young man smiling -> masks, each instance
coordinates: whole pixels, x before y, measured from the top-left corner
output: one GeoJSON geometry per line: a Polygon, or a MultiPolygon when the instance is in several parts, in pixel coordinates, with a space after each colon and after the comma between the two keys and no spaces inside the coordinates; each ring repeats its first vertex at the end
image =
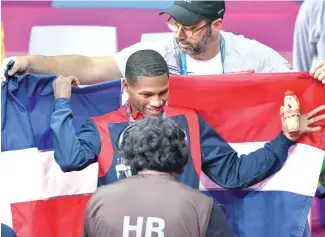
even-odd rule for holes
{"type": "Polygon", "coordinates": [[[99,117],[94,117],[85,122],[77,136],[72,123],[73,112],[71,108],[71,85],[80,83],[76,77],[59,77],[53,84],[56,101],[55,110],[52,115],[51,126],[54,136],[54,153],[56,161],[64,172],[80,170],[95,162],[99,162],[99,174],[98,186],[117,181],[115,168],[117,164],[117,149],[116,144],[120,133],[131,123],[148,116],[157,116],[168,117],[176,121],[185,132],[189,143],[190,151],[190,158],[182,174],[177,176],[178,180],[194,188],[198,188],[201,170],[213,181],[223,187],[230,189],[244,188],[259,182],[280,170],[288,155],[288,150],[297,138],[306,132],[318,131],[321,127],[310,127],[314,122],[325,119],[325,115],[321,115],[311,118],[315,114],[325,109],[325,105],[317,108],[311,112],[301,116],[300,131],[296,137],[290,137],[283,118],[283,108],[281,112],[282,130],[275,139],[265,144],[264,147],[248,154],[239,156],[208,123],[203,120],[195,111],[181,108],[173,108],[166,105],[168,98],[169,74],[168,67],[163,57],[154,50],[140,50],[129,57],[126,66],[126,78],[123,82],[124,89],[129,95],[128,101],[117,110],[99,117]]]}

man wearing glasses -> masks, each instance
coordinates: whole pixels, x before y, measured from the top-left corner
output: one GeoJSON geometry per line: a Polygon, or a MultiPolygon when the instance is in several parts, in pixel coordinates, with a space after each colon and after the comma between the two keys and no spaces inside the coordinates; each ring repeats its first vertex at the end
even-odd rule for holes
{"type": "MultiPolygon", "coordinates": [[[[143,49],[152,49],[160,53],[167,62],[170,74],[180,74],[184,75],[191,74],[202,75],[226,73],[249,71],[260,72],[287,72],[292,71],[290,64],[276,52],[272,49],[256,41],[221,30],[223,23],[223,19],[225,12],[225,1],[195,1],[187,0],[185,1],[175,1],[173,5],[165,11],[159,14],[168,14],[170,17],[167,22],[167,26],[174,32],[174,39],[169,41],[164,39],[159,42],[141,42],[124,49],[114,56],[100,57],[88,57],[76,55],[50,57],[38,56],[33,56],[17,57],[13,68],[9,71],[9,75],[13,75],[17,72],[22,73],[26,72],[62,75],[67,76],[74,75],[79,79],[82,84],[91,84],[104,81],[124,78],[126,62],[129,56],[136,51],[143,49]]],[[[325,83],[325,60],[317,63],[311,69],[310,74],[316,79],[325,83]]]]}

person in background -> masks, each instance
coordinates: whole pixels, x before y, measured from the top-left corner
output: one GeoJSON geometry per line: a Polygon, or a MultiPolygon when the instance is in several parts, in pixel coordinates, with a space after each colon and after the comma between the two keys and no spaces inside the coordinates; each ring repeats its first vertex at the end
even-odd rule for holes
{"type": "Polygon", "coordinates": [[[185,133],[174,120],[157,117],[149,117],[131,124],[123,130],[119,136],[117,145],[119,158],[118,175],[121,179],[113,184],[102,186],[93,194],[87,205],[84,226],[84,237],[147,236],[192,237],[230,237],[234,236],[228,225],[225,217],[213,199],[186,185],[176,181],[175,175],[182,173],[189,158],[189,149],[185,133]]]}
{"type": "MultiPolygon", "coordinates": [[[[80,80],[81,84],[87,85],[126,77],[125,75],[126,62],[130,55],[139,50],[146,49],[152,49],[160,53],[167,62],[170,74],[180,74],[184,75],[191,74],[200,75],[230,73],[234,72],[253,71],[257,73],[288,72],[292,71],[292,67],[287,61],[271,48],[256,41],[228,32],[222,30],[224,17],[226,8],[223,0],[217,1],[175,1],[173,5],[161,14],[166,14],[169,16],[166,23],[168,27],[174,34],[173,39],[150,42],[140,42],[122,50],[113,56],[101,57],[89,57],[77,55],[73,55],[49,57],[32,55],[28,56],[16,57],[14,67],[9,71],[9,75],[27,73],[50,74],[66,76],[74,75],[80,80]]],[[[325,61],[321,61],[315,63],[310,72],[314,78],[321,81],[325,82],[325,61]]]]}
{"type": "MultiPolygon", "coordinates": [[[[325,58],[325,0],[305,0],[302,4],[297,16],[294,31],[293,58],[293,66],[295,70],[302,71],[309,71],[314,61],[320,62],[324,62],[325,58]]],[[[323,71],[321,77],[325,77],[325,71],[323,71]]],[[[325,65],[321,66],[325,68],[325,65]]],[[[325,83],[324,79],[322,83],[325,83]]]]}

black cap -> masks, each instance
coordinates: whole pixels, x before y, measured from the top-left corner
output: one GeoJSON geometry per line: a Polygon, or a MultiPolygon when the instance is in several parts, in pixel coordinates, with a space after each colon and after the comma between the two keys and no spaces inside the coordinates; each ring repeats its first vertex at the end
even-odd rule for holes
{"type": "Polygon", "coordinates": [[[161,12],[159,15],[166,13],[173,17],[176,21],[185,26],[190,26],[195,24],[201,20],[205,19],[214,20],[219,18],[223,18],[225,11],[225,1],[221,0],[217,1],[210,1],[188,0],[184,0],[182,1],[174,1],[174,4],[165,11],[161,12]]]}

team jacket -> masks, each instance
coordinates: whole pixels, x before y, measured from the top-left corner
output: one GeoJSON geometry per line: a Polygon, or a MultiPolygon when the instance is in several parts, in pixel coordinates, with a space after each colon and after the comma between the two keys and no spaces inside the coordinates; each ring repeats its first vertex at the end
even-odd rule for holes
{"type": "MultiPolygon", "coordinates": [[[[177,176],[177,180],[194,188],[199,188],[199,178],[202,171],[212,180],[217,184],[228,189],[246,188],[259,182],[280,170],[288,155],[288,150],[294,143],[285,137],[282,132],[273,140],[265,144],[264,147],[248,154],[239,156],[237,153],[216,131],[193,110],[165,106],[164,111],[166,116],[178,122],[182,129],[186,132],[190,150],[190,158],[183,173],[177,176]]],[[[51,126],[54,136],[54,156],[56,161],[64,172],[77,171],[82,169],[95,162],[99,162],[98,182],[98,186],[111,183],[117,181],[115,167],[117,163],[117,150],[116,144],[118,136],[122,130],[128,126],[129,122],[123,105],[117,110],[98,117],[94,117],[86,121],[80,130],[78,135],[75,134],[75,130],[72,124],[71,100],[63,98],[56,101],[55,110],[52,115],[51,122],[51,126]]],[[[135,120],[142,119],[141,114],[137,113],[131,114],[135,120]]]]}

